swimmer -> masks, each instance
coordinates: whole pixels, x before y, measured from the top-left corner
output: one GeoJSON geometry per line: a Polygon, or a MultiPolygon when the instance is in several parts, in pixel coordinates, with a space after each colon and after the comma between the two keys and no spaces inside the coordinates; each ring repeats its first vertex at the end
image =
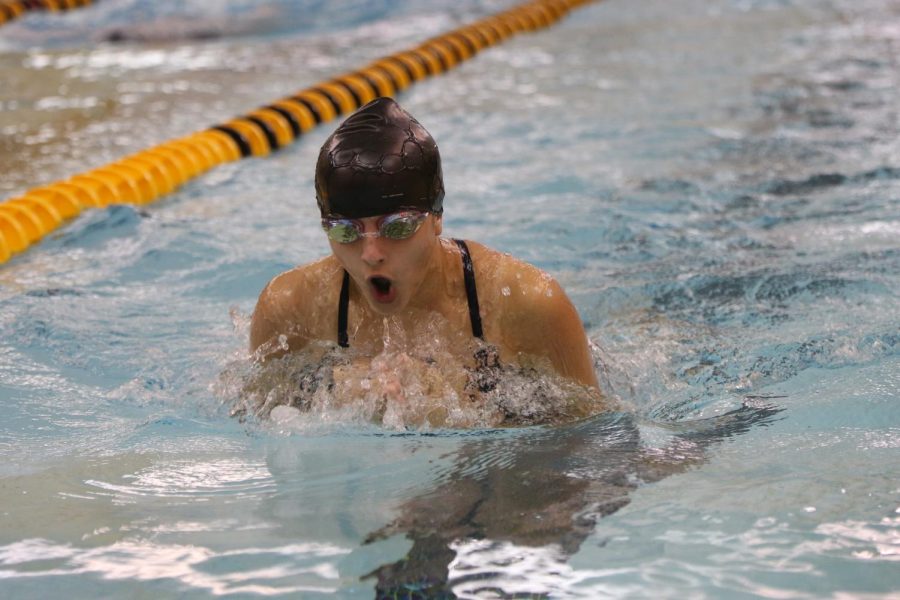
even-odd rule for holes
{"type": "MultiPolygon", "coordinates": [[[[371,361],[382,370],[403,369],[408,359],[377,362],[389,343],[430,336],[443,354],[454,354],[460,363],[483,372],[499,365],[550,372],[600,395],[585,330],[573,304],[556,281],[538,268],[476,242],[441,238],[444,191],[439,150],[429,132],[391,98],[377,98],[348,117],[323,144],[316,166],[315,187],[324,232],[332,249],[329,256],[278,275],[263,289],[250,322],[250,349],[259,363],[331,342],[371,361]],[[472,339],[479,344],[473,356],[472,339]]],[[[403,399],[403,378],[385,386],[387,396],[403,399]]],[[[360,376],[360,369],[334,369],[334,379],[360,376]]],[[[423,358],[424,367],[436,360],[423,358]]]]}

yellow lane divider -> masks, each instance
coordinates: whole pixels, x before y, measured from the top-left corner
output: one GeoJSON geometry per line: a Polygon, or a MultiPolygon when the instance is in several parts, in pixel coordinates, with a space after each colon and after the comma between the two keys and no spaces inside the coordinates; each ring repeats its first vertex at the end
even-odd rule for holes
{"type": "MultiPolygon", "coordinates": [[[[87,6],[93,3],[93,0],[0,0],[0,26],[19,17],[27,12],[36,11],[62,11],[87,6]]],[[[0,246],[0,252],[2,252],[2,246],[0,246]]]]}
{"type": "MultiPolygon", "coordinates": [[[[448,71],[483,50],[519,33],[544,28],[556,22],[574,8],[594,0],[532,0],[512,8],[428,40],[416,47],[381,58],[361,68],[300,91],[208,129],[166,142],[63,181],[31,189],[19,197],[0,202],[0,264],[27,248],[86,209],[114,204],[146,204],[173,191],[187,181],[218,165],[251,156],[265,156],[292,142],[318,124],[355,110],[376,97],[393,95],[417,81],[448,71]]],[[[76,0],[54,0],[56,5],[73,4],[76,0]]]]}

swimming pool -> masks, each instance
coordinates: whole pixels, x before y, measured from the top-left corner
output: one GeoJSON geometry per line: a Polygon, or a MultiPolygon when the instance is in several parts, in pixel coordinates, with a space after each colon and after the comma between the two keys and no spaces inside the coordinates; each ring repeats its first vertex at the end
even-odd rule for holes
{"type": "MultiPolygon", "coordinates": [[[[447,190],[445,232],[506,250],[552,272],[569,292],[604,360],[606,382],[632,409],[565,428],[403,433],[353,425],[291,430],[228,418],[229,370],[243,359],[248,317],[259,290],[273,274],[327,252],[313,203],[312,165],[329,125],[269,158],[223,165],[157,204],[90,212],[0,268],[0,449],[0,592],[7,597],[46,597],[64,589],[72,597],[372,596],[378,579],[414,581],[442,570],[457,596],[548,595],[554,597],[888,597],[900,590],[900,358],[900,151],[897,115],[900,32],[897,5],[881,0],[610,0],[582,9],[549,30],[509,40],[448,74],[411,87],[399,99],[427,125],[441,146],[447,190]],[[732,417],[746,402],[751,423],[732,417]]],[[[216,122],[509,5],[498,1],[365,3],[217,2],[110,2],[60,15],[35,15],[0,28],[0,120],[3,198],[216,122]],[[105,36],[136,39],[124,44],[97,43],[105,36]],[[180,40],[214,31],[222,39],[180,40]]]]}

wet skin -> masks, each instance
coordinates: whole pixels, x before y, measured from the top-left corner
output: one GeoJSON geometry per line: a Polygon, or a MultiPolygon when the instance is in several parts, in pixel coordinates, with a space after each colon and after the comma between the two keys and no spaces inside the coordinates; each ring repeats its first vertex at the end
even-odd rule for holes
{"type": "MultiPolygon", "coordinates": [[[[434,321],[436,313],[447,328],[448,344],[453,332],[471,331],[459,250],[452,242],[441,238],[442,222],[439,216],[429,215],[416,233],[405,241],[370,236],[345,245],[331,241],[332,255],[314,263],[297,267],[274,278],[261,294],[251,322],[250,347],[258,361],[300,350],[315,342],[336,340],[338,300],[344,269],[350,274],[349,339],[350,347],[374,355],[384,348],[384,318],[389,317],[396,325],[410,332],[423,322],[434,321]]],[[[577,312],[558,283],[539,269],[474,242],[468,242],[475,268],[485,341],[496,346],[504,364],[546,367],[564,377],[597,389],[597,381],[584,330],[577,312]]],[[[376,232],[381,216],[359,219],[365,233],[376,232]]],[[[460,354],[471,348],[460,348],[460,354]]]]}

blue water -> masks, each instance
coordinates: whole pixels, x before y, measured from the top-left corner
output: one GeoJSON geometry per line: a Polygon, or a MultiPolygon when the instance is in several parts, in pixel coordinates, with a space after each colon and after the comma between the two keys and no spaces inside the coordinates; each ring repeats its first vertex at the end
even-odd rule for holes
{"type": "MultiPolygon", "coordinates": [[[[889,0],[608,0],[578,11],[551,29],[510,40],[444,76],[417,84],[398,98],[436,136],[444,158],[447,234],[481,241],[550,270],[571,295],[603,362],[601,379],[627,410],[568,427],[472,432],[398,432],[350,424],[295,429],[229,417],[255,297],[273,274],[327,253],[313,202],[312,165],[330,126],[325,125],[275,156],[222,166],[153,205],[91,211],[0,268],[0,590],[3,597],[318,597],[373,597],[376,588],[434,580],[459,597],[507,597],[517,594],[594,598],[888,598],[900,593],[900,124],[898,120],[900,9],[889,0]]],[[[504,7],[507,2],[239,2],[108,1],[66,14],[35,14],[0,28],[0,193],[8,197],[215,123],[504,7]]]]}

